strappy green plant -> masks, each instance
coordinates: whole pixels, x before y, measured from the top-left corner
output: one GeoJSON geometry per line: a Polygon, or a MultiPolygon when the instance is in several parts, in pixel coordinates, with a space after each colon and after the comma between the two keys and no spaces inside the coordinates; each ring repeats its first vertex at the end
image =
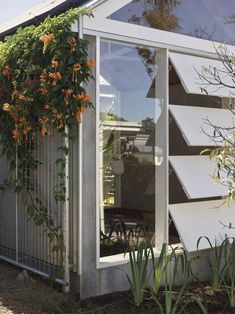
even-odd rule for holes
{"type": "Polygon", "coordinates": [[[129,255],[131,271],[131,275],[130,277],[127,273],[127,278],[130,284],[131,290],[136,307],[138,307],[142,304],[144,297],[145,292],[148,285],[150,276],[148,273],[148,266],[150,257],[154,258],[153,257],[153,252],[152,248],[149,248],[150,245],[144,239],[139,245],[136,251],[131,247],[130,246],[128,250],[129,255]]]}
{"type": "Polygon", "coordinates": [[[164,243],[162,246],[160,255],[156,262],[155,262],[154,258],[152,261],[153,265],[153,282],[151,291],[153,295],[157,295],[161,285],[164,275],[167,265],[169,261],[168,254],[168,248],[167,244],[164,243]]]}
{"type": "Polygon", "coordinates": [[[225,267],[225,269],[223,279],[223,283],[224,283],[231,307],[235,307],[235,239],[228,238],[225,243],[226,247],[225,267]]]}
{"type": "Polygon", "coordinates": [[[184,297],[187,293],[190,284],[195,277],[193,274],[191,264],[193,260],[198,258],[197,256],[188,261],[187,252],[181,247],[177,247],[173,248],[172,246],[167,247],[166,245],[163,245],[161,253],[157,265],[159,273],[159,279],[161,276],[161,281],[163,281],[164,289],[162,292],[164,301],[163,304],[159,301],[160,296],[153,294],[153,299],[156,303],[161,313],[168,314],[184,313],[185,309],[190,301],[189,299],[185,299],[184,297]],[[184,275],[185,279],[184,283],[181,288],[180,291],[176,291],[175,287],[176,285],[176,281],[179,275],[184,275]]]}
{"type": "Polygon", "coordinates": [[[184,313],[187,306],[190,301],[184,297],[188,290],[188,288],[193,279],[193,275],[192,275],[190,263],[187,258],[186,252],[182,249],[177,247],[175,248],[171,248],[171,251],[168,256],[168,262],[165,268],[164,274],[165,284],[164,282],[165,287],[163,292],[164,300],[164,304],[160,303],[158,296],[152,296],[158,306],[159,309],[162,314],[173,314],[184,313]],[[179,292],[175,288],[176,284],[176,280],[179,274],[180,273],[187,274],[187,277],[179,292]]]}
{"type": "Polygon", "coordinates": [[[223,280],[223,275],[226,265],[225,257],[228,247],[228,243],[229,245],[228,239],[225,239],[218,247],[217,245],[213,246],[209,238],[205,236],[202,236],[198,239],[197,244],[197,248],[198,248],[201,241],[201,240],[205,239],[208,243],[212,251],[212,256],[209,262],[210,268],[210,272],[211,286],[214,291],[219,291],[223,280]]]}

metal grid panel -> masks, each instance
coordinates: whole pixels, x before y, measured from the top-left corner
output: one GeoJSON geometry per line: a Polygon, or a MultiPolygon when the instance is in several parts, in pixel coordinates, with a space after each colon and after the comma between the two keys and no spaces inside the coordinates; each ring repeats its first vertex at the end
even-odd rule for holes
{"type": "MultiPolygon", "coordinates": [[[[79,244],[79,187],[79,142],[77,138],[75,141],[70,142],[70,155],[69,166],[70,164],[69,173],[69,189],[70,195],[69,193],[70,205],[70,259],[72,266],[72,271],[79,273],[79,250],[78,252],[79,244]]],[[[78,127],[77,130],[78,133],[78,127]]]]}
{"type": "MultiPolygon", "coordinates": [[[[59,257],[57,252],[52,252],[52,244],[50,242],[44,225],[38,226],[30,219],[27,213],[27,203],[12,193],[0,192],[0,258],[6,258],[11,261],[39,273],[47,275],[54,278],[62,279],[59,267],[59,257]]],[[[36,171],[25,169],[25,178],[28,189],[33,196],[40,199],[54,218],[55,224],[62,226],[64,219],[65,211],[63,203],[56,204],[53,195],[53,191],[55,184],[59,182],[56,174],[58,171],[58,166],[55,162],[57,159],[63,157],[63,152],[58,151],[58,147],[63,146],[65,139],[56,133],[49,136],[43,137],[39,134],[33,144],[29,143],[27,149],[33,150],[36,159],[41,162],[36,171]]],[[[76,162],[77,154],[76,149],[71,155],[72,165],[70,172],[71,176],[70,185],[71,190],[70,195],[72,199],[71,204],[70,218],[73,223],[73,229],[71,229],[70,240],[71,259],[76,271],[78,256],[72,252],[76,249],[78,238],[73,243],[73,235],[77,230],[77,201],[74,195],[74,180],[76,180],[76,162]]],[[[5,159],[1,156],[0,163],[0,184],[8,177],[8,165],[5,159]]],[[[77,184],[75,184],[75,189],[78,189],[77,184]]]]}
{"type": "MultiPolygon", "coordinates": [[[[0,255],[3,255],[13,260],[16,260],[16,231],[15,227],[16,221],[16,213],[15,208],[16,202],[16,198],[13,194],[8,192],[4,192],[0,190],[0,205],[1,203],[0,210],[0,255]]],[[[5,157],[0,157],[0,183],[4,182],[8,177],[7,164],[5,157]]]]}

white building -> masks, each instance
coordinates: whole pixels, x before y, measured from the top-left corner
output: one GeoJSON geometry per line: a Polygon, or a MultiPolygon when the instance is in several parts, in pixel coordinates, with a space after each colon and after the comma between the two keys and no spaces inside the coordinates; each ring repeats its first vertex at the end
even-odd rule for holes
{"type": "MultiPolygon", "coordinates": [[[[224,227],[235,223],[235,205],[221,205],[228,189],[212,178],[215,166],[207,157],[199,154],[205,148],[217,145],[207,134],[213,134],[213,128],[206,123],[206,119],[219,126],[234,126],[233,114],[226,106],[234,96],[233,88],[209,85],[199,78],[203,70],[211,66],[223,70],[216,51],[221,43],[226,43],[228,51],[235,53],[235,19],[231,12],[235,12],[235,2],[231,0],[168,0],[116,0],[70,1],[56,0],[46,2],[0,28],[1,35],[11,34],[19,25],[27,25],[43,18],[49,13],[54,14],[65,10],[70,6],[83,5],[91,7],[95,18],[82,17],[72,25],[79,37],[89,40],[89,55],[96,60],[96,80],[90,84],[90,92],[93,96],[95,107],[86,113],[79,128],[79,142],[74,144],[70,159],[69,191],[70,195],[70,228],[65,232],[69,238],[69,261],[67,277],[60,279],[67,285],[71,282],[72,287],[80,291],[82,298],[129,288],[124,272],[129,270],[128,259],[123,255],[128,241],[136,245],[138,239],[147,238],[152,241],[157,255],[162,243],[176,244],[181,243],[190,254],[197,254],[197,241],[200,236],[208,236],[213,243],[220,243],[225,236],[234,236],[234,230],[224,227]]],[[[1,194],[0,219],[0,258],[10,261],[43,275],[53,272],[57,264],[56,257],[51,254],[47,238],[28,221],[22,205],[12,196],[1,194]]],[[[41,195],[50,201],[50,175],[44,175],[53,171],[50,165],[54,139],[47,139],[40,149],[41,158],[46,162],[48,169],[42,169],[37,178],[41,195]]],[[[201,241],[200,249],[207,249],[209,244],[201,241]]],[[[226,83],[233,85],[232,78],[226,77],[226,83]]],[[[202,276],[205,266],[198,266],[202,276]]],[[[2,169],[1,178],[5,175],[2,169]]]]}

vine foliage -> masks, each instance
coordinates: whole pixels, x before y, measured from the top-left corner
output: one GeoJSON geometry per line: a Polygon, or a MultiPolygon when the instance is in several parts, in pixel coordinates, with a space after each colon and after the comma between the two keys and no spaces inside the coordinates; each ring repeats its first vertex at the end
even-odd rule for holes
{"type": "MultiPolygon", "coordinates": [[[[64,258],[64,242],[62,226],[57,223],[42,200],[35,196],[33,184],[29,184],[31,178],[30,173],[37,170],[41,162],[35,156],[38,134],[42,137],[49,136],[57,132],[63,137],[76,137],[76,126],[81,120],[81,115],[88,107],[92,106],[91,98],[86,92],[86,85],[92,77],[92,69],[95,65],[94,60],[88,59],[88,43],[84,40],[78,38],[77,34],[73,33],[71,29],[72,22],[81,14],[92,16],[91,12],[85,9],[75,8],[55,17],[47,17],[44,22],[37,26],[32,25],[27,27],[18,29],[14,35],[7,37],[0,45],[0,139],[1,155],[5,156],[9,164],[10,171],[9,178],[1,184],[1,190],[10,190],[21,195],[30,218],[38,225],[42,225],[48,236],[52,245],[52,251],[56,251],[60,257],[60,265],[63,270],[64,258]]],[[[57,174],[57,182],[53,188],[53,194],[56,204],[65,202],[65,167],[68,148],[65,144],[57,148],[63,157],[56,160],[57,174]]]]}

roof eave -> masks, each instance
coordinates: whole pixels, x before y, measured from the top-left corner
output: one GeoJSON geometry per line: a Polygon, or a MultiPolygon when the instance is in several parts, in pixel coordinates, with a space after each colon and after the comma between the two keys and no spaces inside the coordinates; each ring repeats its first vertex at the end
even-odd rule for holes
{"type": "Polygon", "coordinates": [[[53,16],[57,15],[71,8],[80,6],[93,7],[104,1],[105,0],[94,0],[90,1],[86,0],[61,0],[61,2],[53,7],[53,3],[57,1],[51,1],[51,7],[49,1],[48,4],[49,9],[42,7],[37,6],[33,8],[4,24],[0,28],[0,36],[2,39],[6,36],[13,34],[17,28],[27,26],[33,24],[37,25],[45,19],[48,15],[53,16]],[[37,10],[36,8],[38,8],[38,12],[37,10]]]}

